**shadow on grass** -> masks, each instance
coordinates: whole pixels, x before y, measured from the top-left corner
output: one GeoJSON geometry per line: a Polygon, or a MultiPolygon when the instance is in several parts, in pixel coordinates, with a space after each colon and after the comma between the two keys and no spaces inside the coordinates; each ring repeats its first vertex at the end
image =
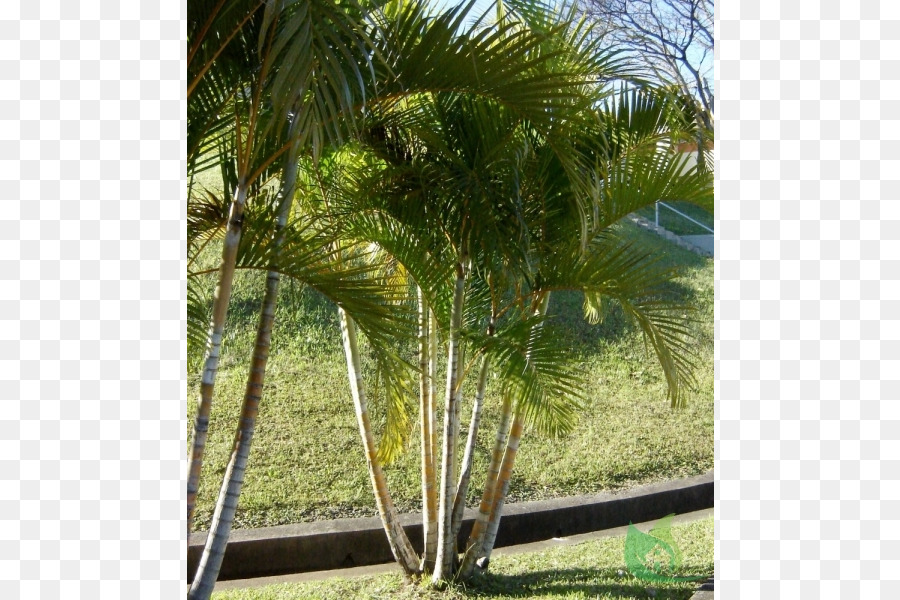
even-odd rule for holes
{"type": "MultiPolygon", "coordinates": [[[[583,309],[584,295],[580,292],[559,292],[554,298],[550,309],[551,323],[561,342],[569,344],[573,349],[577,348],[586,357],[600,353],[608,345],[617,343],[635,330],[636,326],[628,319],[620,306],[616,305],[611,306],[601,323],[594,325],[587,322],[584,317],[583,309]]],[[[668,297],[677,299],[690,305],[696,305],[699,300],[695,289],[676,281],[667,283],[663,291],[668,297]]]]}
{"type": "MultiPolygon", "coordinates": [[[[476,578],[464,588],[466,596],[474,598],[489,598],[498,596],[527,598],[544,596],[553,597],[580,597],[595,598],[688,600],[702,582],[652,583],[642,581],[621,570],[613,568],[570,568],[566,569],[534,571],[519,575],[487,574],[476,578]]],[[[703,572],[702,568],[685,567],[684,572],[703,572]]]]}

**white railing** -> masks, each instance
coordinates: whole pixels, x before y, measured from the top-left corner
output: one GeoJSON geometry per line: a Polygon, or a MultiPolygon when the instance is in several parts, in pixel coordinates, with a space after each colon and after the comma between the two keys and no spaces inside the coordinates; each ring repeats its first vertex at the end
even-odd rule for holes
{"type": "Polygon", "coordinates": [[[697,225],[712,234],[715,231],[709,227],[665,203],[658,200],[655,205],[655,223],[658,228],[659,224],[659,209],[660,205],[666,208],[697,225]]]}

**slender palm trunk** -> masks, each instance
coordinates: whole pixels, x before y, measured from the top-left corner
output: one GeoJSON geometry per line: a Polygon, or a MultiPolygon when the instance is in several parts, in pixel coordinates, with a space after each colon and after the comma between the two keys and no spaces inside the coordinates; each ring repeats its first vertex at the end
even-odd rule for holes
{"type": "MultiPolygon", "coordinates": [[[[499,427],[478,514],[467,542],[465,556],[460,569],[460,577],[464,579],[470,577],[477,560],[482,559],[480,566],[486,568],[495,542],[503,506],[508,490],[512,470],[524,427],[524,416],[520,410],[514,410],[511,400],[508,396],[504,398],[499,427]]],[[[533,308],[536,315],[545,315],[549,307],[550,295],[548,291],[538,297],[533,308]]],[[[526,356],[526,362],[530,356],[529,351],[526,356]]]]}
{"type": "Polygon", "coordinates": [[[236,188],[228,219],[228,227],[224,240],[219,279],[214,298],[211,322],[195,421],[187,485],[187,538],[189,536],[192,526],[205,448],[208,435],[208,427],[226,317],[232,289],[238,246],[241,238],[243,215],[247,192],[246,182],[242,179],[236,188]]]}
{"type": "Polygon", "coordinates": [[[422,480],[424,550],[422,568],[424,572],[433,572],[437,548],[437,492],[434,448],[433,444],[435,423],[434,402],[432,393],[433,385],[430,380],[431,350],[431,340],[436,332],[430,330],[430,312],[420,287],[418,291],[419,311],[419,338],[418,342],[420,377],[420,404],[422,480]]]}
{"type": "Polygon", "coordinates": [[[299,147],[295,144],[286,157],[278,216],[275,224],[274,241],[275,258],[267,275],[266,290],[263,300],[256,340],[242,406],[241,418],[236,434],[231,457],[226,470],[204,551],[189,594],[191,600],[209,598],[219,573],[236,511],[254,431],[264,384],[281,275],[275,268],[278,252],[283,242],[284,231],[291,209],[295,190],[299,147]]]}
{"type": "Polygon", "coordinates": [[[498,491],[497,483],[503,459],[512,416],[512,401],[508,395],[504,395],[501,411],[501,415],[486,479],[478,514],[472,528],[466,546],[465,554],[460,571],[460,576],[465,579],[471,575],[482,548],[494,505],[494,499],[498,491]]]}
{"type": "MultiPolygon", "coordinates": [[[[367,465],[379,515],[395,560],[408,576],[420,572],[420,562],[400,522],[398,512],[393,504],[378,456],[362,379],[362,370],[355,322],[340,306],[338,311],[351,391],[361,437],[366,455],[367,465]]],[[[323,199],[328,197],[322,189],[323,199]]]]}
{"type": "MultiPolygon", "coordinates": [[[[487,568],[496,539],[503,508],[508,491],[512,472],[518,449],[524,429],[524,412],[517,407],[510,430],[499,474],[497,480],[493,506],[489,522],[479,556],[482,568],[487,568]]],[[[547,313],[549,307],[550,293],[546,292],[536,298],[534,308],[534,314],[540,316],[547,313]]],[[[526,360],[530,359],[530,351],[528,351],[526,360]]],[[[540,322],[536,327],[541,328],[540,322]]]]}
{"type": "Polygon", "coordinates": [[[204,550],[188,598],[192,600],[205,600],[210,597],[221,566],[234,518],[243,481],[255,427],[263,385],[271,337],[279,279],[277,272],[270,272],[267,281],[267,289],[246,389],[239,426],[235,438],[232,453],[226,471],[204,550]]]}
{"type": "Polygon", "coordinates": [[[465,502],[471,476],[476,440],[481,417],[489,367],[489,358],[485,355],[482,359],[482,363],[478,379],[476,393],[474,400],[467,441],[463,457],[459,480],[456,492],[451,521],[451,533],[453,540],[457,539],[462,523],[465,506],[465,502]]]}
{"type": "Polygon", "coordinates": [[[478,558],[482,560],[481,567],[486,569],[488,564],[496,539],[503,507],[508,490],[513,467],[524,428],[524,417],[522,413],[517,411],[510,429],[506,448],[496,486],[493,507],[491,511],[490,521],[487,528],[483,544],[478,558]]]}
{"type": "Polygon", "coordinates": [[[407,574],[418,573],[419,565],[418,558],[399,520],[399,515],[391,500],[384,474],[377,456],[377,448],[372,430],[362,379],[361,363],[355,323],[343,309],[339,308],[339,315],[347,363],[351,389],[359,428],[365,450],[370,478],[375,495],[377,507],[394,557],[407,574]]]}
{"type": "MultiPolygon", "coordinates": [[[[438,447],[438,434],[436,425],[437,419],[437,407],[436,403],[437,387],[437,368],[438,336],[439,328],[434,312],[430,310],[429,318],[428,363],[429,383],[430,387],[429,394],[432,427],[431,428],[431,451],[436,472],[437,467],[438,447]]],[[[437,498],[436,495],[434,504],[437,508],[437,498]]],[[[437,485],[435,485],[435,494],[437,493],[437,485]]],[[[437,518],[435,513],[435,524],[437,518]]]]}
{"type": "Polygon", "coordinates": [[[458,428],[458,424],[454,423],[454,419],[458,420],[457,402],[458,398],[457,387],[459,371],[459,335],[461,327],[464,302],[465,280],[465,271],[461,261],[457,266],[457,275],[452,308],[448,347],[447,384],[446,388],[443,432],[442,463],[440,489],[440,501],[438,515],[439,526],[438,533],[438,551],[432,581],[437,584],[450,578],[452,570],[452,564],[455,553],[455,546],[451,533],[451,523],[454,486],[454,475],[457,451],[455,438],[453,434],[458,428]]]}

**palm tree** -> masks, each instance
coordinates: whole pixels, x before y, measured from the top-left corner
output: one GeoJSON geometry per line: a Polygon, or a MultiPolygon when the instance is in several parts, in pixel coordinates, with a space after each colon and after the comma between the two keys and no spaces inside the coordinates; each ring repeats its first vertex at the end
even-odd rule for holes
{"type": "MultiPolygon", "coordinates": [[[[226,186],[235,190],[228,215],[197,414],[188,489],[189,529],[195,502],[225,319],[242,236],[246,236],[248,201],[265,196],[264,180],[279,173],[278,158],[291,149],[285,168],[290,169],[300,148],[307,149],[314,159],[321,155],[328,140],[339,140],[347,122],[351,123],[365,96],[364,67],[378,77],[370,93],[378,92],[386,105],[396,104],[398,97],[431,89],[454,89],[464,93],[476,92],[518,102],[519,109],[537,114],[548,102],[534,94],[561,86],[541,77],[521,78],[528,65],[498,57],[517,55],[535,43],[526,36],[500,43],[489,33],[457,35],[466,10],[456,10],[429,21],[420,5],[400,3],[386,9],[384,19],[368,27],[356,5],[346,6],[333,0],[307,2],[220,2],[193,8],[189,40],[189,176],[219,165],[226,186]],[[376,34],[382,45],[373,47],[366,34],[376,34]]],[[[236,501],[260,391],[275,295],[278,269],[286,270],[279,255],[283,240],[276,229],[270,255],[257,263],[268,262],[270,284],[260,323],[257,352],[245,400],[243,416],[205,553],[197,590],[216,573],[236,501]]],[[[254,221],[264,234],[255,241],[266,248],[268,219],[254,221]]],[[[287,185],[282,196],[283,215],[290,210],[292,192],[287,185]]]]}
{"type": "MultiPolygon", "coordinates": [[[[491,493],[486,531],[497,523],[521,430],[528,423],[552,428],[571,420],[574,380],[536,327],[535,310],[521,312],[520,322],[480,338],[471,331],[518,304],[539,307],[548,296],[547,277],[571,272],[549,268],[544,237],[556,227],[581,253],[605,223],[617,221],[633,180],[665,172],[664,165],[630,158],[634,147],[609,134],[606,150],[620,144],[628,151],[599,156],[596,143],[573,144],[573,132],[586,130],[582,119],[593,96],[585,93],[587,72],[603,62],[580,61],[581,69],[559,67],[558,25],[526,28],[512,23],[459,33],[466,7],[430,19],[420,4],[392,2],[367,25],[360,14],[327,0],[246,5],[250,16],[236,20],[231,12],[196,29],[202,41],[209,34],[214,58],[197,70],[196,93],[226,80],[207,113],[196,144],[193,171],[222,164],[223,179],[236,190],[224,246],[197,425],[191,473],[198,475],[216,365],[234,269],[251,268],[270,272],[255,355],[234,448],[192,597],[209,597],[227,540],[249,449],[261,387],[279,272],[322,288],[339,304],[352,393],[378,505],[395,556],[409,573],[420,568],[392,508],[371,429],[365,392],[359,381],[357,323],[370,343],[395,396],[403,391],[402,363],[392,358],[390,337],[417,324],[396,309],[403,295],[385,284],[377,266],[358,260],[358,245],[348,244],[347,238],[375,240],[406,267],[417,287],[422,438],[425,551],[422,566],[438,583],[454,576],[455,540],[465,499],[486,376],[494,364],[504,380],[504,418],[512,431],[498,430],[497,474],[489,475],[484,494],[491,493]],[[290,171],[304,152],[315,162],[325,151],[327,140],[340,140],[347,124],[365,123],[360,145],[375,159],[368,199],[354,199],[345,213],[330,205],[320,227],[308,214],[298,224],[276,219],[273,214],[290,212],[290,171]],[[467,371],[460,356],[464,330],[481,368],[466,453],[458,483],[455,477],[461,380],[467,371]],[[439,513],[435,519],[435,351],[438,328],[446,334],[448,359],[439,513]],[[547,188],[527,182],[529,173],[548,162],[565,181],[567,194],[547,195],[547,188]],[[253,210],[248,200],[265,198],[264,180],[271,175],[282,175],[281,211],[253,210]],[[562,225],[553,209],[536,210],[560,199],[575,217],[562,225]],[[220,38],[237,45],[241,59],[223,63],[220,38]],[[515,300],[504,309],[478,299],[485,288],[491,299],[510,293],[515,300]],[[257,65],[242,79],[225,77],[243,63],[257,65]],[[321,230],[347,214],[356,216],[327,234],[321,230]],[[212,37],[213,25],[238,21],[237,35],[226,26],[212,37]],[[206,158],[213,147],[219,161],[206,158]]],[[[198,248],[223,228],[220,220],[195,229],[198,248]]],[[[636,306],[634,313],[659,330],[660,319],[636,306]]],[[[388,432],[380,447],[397,449],[399,437],[388,432]]],[[[216,215],[221,202],[211,201],[198,214],[216,215]]],[[[584,280],[566,281],[569,286],[599,284],[579,271],[584,280]]],[[[398,415],[404,401],[397,396],[387,403],[398,415]]],[[[590,116],[597,132],[610,121],[590,116]]],[[[641,199],[656,190],[650,183],[641,186],[641,199]]],[[[670,342],[665,330],[656,337],[661,348],[670,342]]],[[[682,367],[674,358],[666,376],[682,367]]]]}
{"type": "MultiPolygon", "coordinates": [[[[542,409],[563,424],[571,421],[572,403],[551,401],[552,390],[576,398],[577,389],[570,374],[554,366],[558,361],[527,320],[549,300],[546,277],[553,272],[552,257],[568,248],[558,243],[575,237],[580,279],[558,280],[555,285],[587,290],[590,301],[607,296],[623,302],[651,338],[662,362],[675,398],[690,364],[672,358],[684,347],[677,334],[684,333],[664,312],[636,301],[653,292],[671,273],[657,273],[623,290],[608,283],[624,277],[626,271],[611,272],[588,260],[587,248],[606,251],[598,236],[627,213],[667,196],[703,202],[706,180],[696,173],[681,174],[681,163],[658,148],[673,134],[668,124],[670,106],[645,102],[629,107],[627,94],[604,107],[587,133],[575,136],[575,127],[564,132],[584,147],[575,157],[595,157],[589,177],[579,178],[559,146],[566,147],[559,138],[525,128],[533,137],[525,144],[519,129],[526,119],[505,121],[503,111],[490,103],[471,102],[464,97],[434,94],[398,116],[387,114],[370,131],[368,146],[395,169],[389,174],[379,172],[376,177],[399,187],[400,199],[387,209],[406,223],[428,223],[444,237],[454,259],[455,276],[451,295],[442,477],[439,559],[435,562],[434,580],[438,582],[452,576],[452,519],[448,514],[453,466],[460,369],[454,359],[458,352],[453,343],[454,331],[461,331],[469,256],[472,264],[489,265],[488,256],[502,256],[515,262],[527,251],[529,230],[506,229],[500,236],[489,228],[509,222],[495,217],[505,209],[504,198],[526,199],[524,184],[510,195],[509,181],[518,183],[527,172],[565,182],[555,186],[542,180],[531,184],[531,200],[539,207],[537,224],[531,227],[557,244],[532,236],[543,245],[521,260],[523,280],[545,284],[531,284],[531,311],[523,312],[522,345],[516,362],[507,356],[506,374],[512,383],[504,398],[504,417],[485,494],[488,498],[481,523],[488,542],[478,532],[469,547],[471,557],[490,552],[521,434],[527,422],[540,420],[542,409]],[[569,209],[567,222],[553,216],[561,209],[546,208],[552,200],[569,209]],[[537,142],[544,156],[517,163],[531,155],[537,142]],[[580,229],[589,235],[584,243],[571,233],[580,229]],[[491,252],[509,239],[509,252],[491,252]],[[492,172],[490,158],[504,166],[492,172]],[[431,198],[426,192],[435,189],[445,192],[431,198]],[[585,278],[584,269],[601,279],[585,278]],[[489,160],[476,166],[471,159],[489,160]],[[554,226],[557,240],[548,238],[554,226]],[[490,144],[491,136],[503,143],[490,144]],[[496,189],[484,193],[496,181],[496,189]]],[[[466,478],[457,483],[456,507],[460,506],[466,478]]],[[[643,270],[642,262],[630,254],[629,268],[643,270]]],[[[643,101],[655,95],[633,92],[631,98],[643,101]]],[[[507,213],[530,218],[515,205],[507,213]]],[[[472,421],[477,428],[478,401],[472,421]]]]}
{"type": "Polygon", "coordinates": [[[222,339],[248,200],[263,193],[261,183],[279,171],[277,161],[288,149],[308,146],[315,155],[321,152],[325,139],[341,134],[336,116],[354,106],[369,48],[361,31],[362,13],[335,0],[283,1],[241,0],[197,0],[190,4],[188,20],[188,177],[191,184],[198,173],[219,166],[227,189],[233,190],[225,230],[218,282],[214,298],[194,434],[187,489],[188,505],[188,532],[190,531],[198,488],[222,339]],[[343,48],[339,57],[332,56],[334,47],[343,48]],[[293,125],[288,127],[288,116],[293,112],[293,125]]]}
{"type": "MultiPolygon", "coordinates": [[[[399,516],[389,493],[382,466],[383,462],[391,460],[404,445],[407,426],[405,400],[408,390],[405,364],[394,352],[389,342],[380,336],[366,336],[375,350],[373,354],[387,400],[388,423],[380,444],[376,443],[369,407],[368,396],[363,378],[361,353],[356,322],[343,308],[338,307],[338,314],[351,394],[377,508],[394,557],[408,575],[418,572],[420,567],[415,551],[399,521],[399,516]]],[[[407,313],[404,306],[406,283],[402,278],[392,277],[390,260],[386,260],[383,252],[370,250],[366,239],[361,243],[344,231],[344,226],[332,207],[334,200],[331,195],[341,192],[341,182],[353,167],[354,157],[352,152],[338,151],[319,164],[307,165],[308,187],[312,192],[305,207],[306,214],[329,225],[332,230],[340,233],[331,249],[345,265],[355,263],[366,265],[374,270],[368,274],[369,283],[376,281],[386,289],[392,289],[394,315],[391,324],[394,336],[402,340],[412,339],[414,322],[407,313]]]]}
{"type": "MultiPolygon", "coordinates": [[[[628,212],[671,194],[683,199],[702,200],[703,179],[696,174],[682,175],[679,162],[658,148],[671,134],[667,105],[626,107],[626,95],[584,121],[579,119],[588,103],[578,104],[575,93],[536,116],[479,94],[433,93],[370,111],[361,145],[378,159],[370,180],[356,187],[367,192],[351,201],[352,210],[372,211],[428,241],[418,249],[443,246],[453,280],[429,287],[423,268],[398,239],[383,236],[379,243],[393,248],[420,287],[420,307],[430,300],[447,334],[447,369],[437,556],[434,562],[433,581],[440,583],[454,575],[455,548],[453,542],[468,483],[466,459],[459,482],[455,482],[460,380],[463,373],[459,342],[465,329],[485,375],[493,362],[505,380],[504,409],[480,518],[481,529],[468,545],[467,560],[490,555],[519,441],[527,423],[561,431],[573,424],[578,391],[577,378],[538,326],[549,299],[548,277],[559,270],[552,261],[566,257],[570,248],[559,240],[573,242],[577,278],[557,278],[556,287],[587,290],[590,301],[607,296],[625,303],[654,341],[675,394],[690,365],[673,359],[672,348],[683,348],[669,316],[637,302],[672,274],[658,273],[623,290],[609,283],[627,272],[603,270],[589,260],[590,251],[610,250],[599,242],[611,235],[606,230],[628,212]],[[489,282],[505,270],[511,287],[496,294],[510,293],[514,299],[501,313],[522,303],[520,322],[498,335],[495,342],[478,338],[465,326],[463,317],[474,285],[489,282]]],[[[423,487],[426,533],[433,522],[427,510],[428,479],[427,427],[423,425],[423,487]]],[[[470,438],[477,431],[483,386],[477,388],[470,438]]],[[[420,380],[420,409],[427,423],[427,386],[420,380]]],[[[425,354],[427,332],[420,315],[419,357],[425,354]]],[[[546,57],[554,53],[537,43],[528,50],[546,57]]],[[[631,269],[645,268],[629,251],[631,269]]],[[[498,312],[487,308],[485,318],[498,312]]],[[[424,565],[431,564],[427,550],[424,565]]]]}
{"type": "MultiPolygon", "coordinates": [[[[362,31],[363,15],[356,4],[350,6],[333,0],[249,2],[194,2],[190,17],[188,83],[189,115],[189,180],[203,170],[218,165],[222,171],[224,184],[235,190],[228,217],[209,334],[188,479],[188,533],[191,526],[226,315],[248,214],[244,213],[249,200],[266,196],[261,183],[278,172],[277,161],[287,150],[278,217],[255,222],[262,234],[253,241],[258,243],[243,255],[269,268],[267,287],[238,430],[198,572],[188,596],[192,598],[208,598],[218,573],[233,518],[247,460],[261,394],[279,280],[279,269],[304,271],[316,253],[300,252],[304,260],[298,261],[298,238],[284,265],[281,247],[285,240],[284,230],[294,194],[293,179],[301,147],[318,157],[327,139],[340,138],[342,126],[338,114],[351,114],[362,91],[358,86],[371,50],[362,31]]],[[[304,251],[317,236],[302,239],[304,251]]],[[[203,314],[195,306],[188,314],[203,314]]]]}
{"type": "MultiPolygon", "coordinates": [[[[600,317],[604,303],[617,302],[646,334],[664,369],[673,406],[683,404],[685,388],[691,384],[691,348],[686,342],[688,331],[682,319],[673,315],[689,310],[680,300],[665,294],[665,286],[677,273],[659,266],[659,259],[621,241],[612,226],[624,216],[661,198],[677,198],[707,206],[713,198],[708,175],[696,169],[684,170],[685,159],[669,152],[666,143],[681,132],[670,126],[683,124],[665,97],[650,90],[624,90],[601,108],[599,129],[592,132],[602,142],[598,148],[601,198],[589,225],[592,239],[585,248],[568,233],[576,217],[563,213],[540,213],[540,239],[536,240],[531,281],[532,310],[538,315],[544,313],[552,290],[573,289],[584,291],[586,316],[595,323],[600,317]]],[[[526,423],[540,415],[523,399],[517,405],[506,400],[479,513],[467,544],[460,576],[469,576],[478,558],[485,567],[494,544],[515,458],[526,423]]],[[[572,194],[566,179],[551,175],[563,173],[561,167],[532,169],[545,178],[535,180],[537,193],[545,198],[572,194]]],[[[552,153],[546,153],[550,163],[556,161],[552,153]]],[[[532,362],[527,351],[523,362],[532,362]]]]}
{"type": "MultiPolygon", "coordinates": [[[[454,530],[458,531],[460,517],[454,524],[453,512],[460,513],[468,482],[468,458],[458,484],[455,479],[461,363],[459,357],[468,279],[474,263],[479,270],[499,256],[519,260],[528,237],[522,227],[521,191],[516,188],[522,177],[521,169],[530,151],[527,136],[523,135],[523,123],[538,131],[560,126],[555,121],[565,116],[553,106],[578,107],[579,94],[565,91],[584,83],[578,71],[563,71],[568,79],[557,78],[556,103],[545,105],[541,114],[527,113],[486,98],[455,93],[433,94],[400,111],[372,116],[368,145],[383,159],[421,182],[402,193],[416,192],[417,203],[402,199],[392,207],[394,215],[405,222],[427,223],[443,237],[451,252],[454,272],[448,328],[447,361],[437,557],[433,578],[437,583],[451,576],[455,551],[454,530]],[[428,189],[441,189],[441,194],[427,194],[428,189]]],[[[523,53],[532,65],[548,63],[549,52],[539,46],[548,38],[539,36],[523,53]]],[[[524,30],[509,24],[495,40],[512,39],[524,30]]],[[[480,385],[470,435],[476,433],[480,415],[479,403],[484,391],[480,385]]],[[[567,154],[569,173],[578,171],[578,156],[567,154]]],[[[567,147],[563,138],[553,138],[559,149],[567,147]]],[[[482,371],[486,380],[488,362],[484,356],[482,371]]],[[[423,471],[428,471],[428,456],[423,457],[423,471]]],[[[386,179],[403,179],[395,173],[386,179]]]]}
{"type": "MultiPolygon", "coordinates": [[[[457,34],[465,10],[459,9],[429,20],[418,5],[397,3],[384,9],[388,18],[372,37],[381,55],[393,58],[378,97],[369,104],[363,145],[396,168],[417,170],[399,148],[414,137],[442,160],[434,163],[444,179],[429,181],[427,185],[447,183],[457,188],[453,199],[435,197],[424,214],[411,207],[390,211],[400,225],[432,231],[423,237],[448,240],[453,259],[453,295],[447,320],[448,356],[443,464],[438,538],[444,547],[442,558],[451,556],[451,509],[454,498],[453,466],[456,461],[455,443],[458,427],[459,377],[462,372],[459,338],[462,322],[468,265],[467,248],[477,238],[481,244],[492,236],[470,233],[478,212],[458,212],[460,194],[475,193],[474,200],[489,208],[490,198],[476,189],[478,172],[466,166],[466,161],[483,160],[476,148],[462,148],[469,156],[459,155],[428,130],[437,122],[446,125],[449,136],[466,133],[465,119],[475,116],[485,128],[493,123],[501,126],[485,129],[494,137],[495,155],[484,158],[502,166],[516,144],[510,144],[510,126],[525,118],[543,121],[548,108],[577,96],[565,90],[575,87],[570,74],[543,73],[539,68],[546,58],[529,54],[545,36],[523,32],[501,35],[489,30],[457,34]],[[445,176],[462,168],[462,176],[445,176]],[[394,139],[396,135],[407,136],[407,140],[394,139]]],[[[433,561],[434,524],[434,412],[430,381],[426,382],[423,367],[420,382],[423,441],[423,492],[425,508],[426,553],[423,563],[427,569],[433,561]]],[[[422,293],[420,305],[420,353],[423,359],[437,328],[425,326],[429,310],[426,298],[441,299],[419,264],[411,269],[422,293]]],[[[382,513],[382,519],[394,549],[409,545],[391,515],[382,513]]],[[[344,335],[350,381],[356,381],[354,336],[344,335]]],[[[370,451],[369,419],[360,418],[361,434],[369,456],[370,473],[379,469],[370,451]]],[[[389,499],[377,476],[371,475],[379,506],[390,506],[389,499]]],[[[360,386],[353,392],[359,413],[364,405],[360,386]]],[[[439,299],[431,304],[431,313],[445,314],[439,299]]],[[[361,203],[353,201],[348,213],[359,212],[361,203]]],[[[502,186],[504,178],[494,173],[489,177],[502,186]]],[[[374,179],[397,177],[376,171],[374,179]]],[[[408,571],[410,560],[395,555],[408,571]]],[[[420,182],[432,176],[420,172],[420,182]]],[[[341,213],[341,221],[354,221],[341,213]]],[[[433,356],[423,363],[434,364],[433,356]]],[[[510,244],[506,234],[499,238],[510,244]]],[[[449,143],[466,142],[460,138],[449,143]]]]}

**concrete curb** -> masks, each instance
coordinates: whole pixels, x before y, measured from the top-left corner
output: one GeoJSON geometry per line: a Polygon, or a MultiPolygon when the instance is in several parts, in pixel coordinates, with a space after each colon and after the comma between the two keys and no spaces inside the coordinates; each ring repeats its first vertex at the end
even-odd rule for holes
{"type": "MultiPolygon", "coordinates": [[[[714,506],[713,472],[675,481],[644,485],[626,491],[511,504],[505,507],[495,547],[502,547],[579,534],[657,519],[671,513],[681,514],[714,506]]],[[[393,558],[379,517],[314,522],[256,529],[236,530],[232,532],[218,580],[243,579],[345,568],[391,562],[393,558]]],[[[191,534],[187,564],[188,581],[192,581],[207,535],[205,531],[191,534]]],[[[422,552],[421,514],[404,514],[400,520],[414,547],[422,552]]],[[[475,511],[467,508],[459,541],[463,544],[474,522],[475,511]]]]}
{"type": "Polygon", "coordinates": [[[690,600],[714,600],[715,597],[714,592],[714,578],[711,577],[697,590],[690,600]]]}
{"type": "MultiPolygon", "coordinates": [[[[323,581],[336,578],[347,579],[358,577],[388,574],[402,574],[402,570],[396,562],[327,571],[308,572],[268,577],[260,577],[249,579],[239,579],[216,582],[214,592],[236,589],[256,588],[285,583],[305,583],[323,581]]],[[[497,548],[492,554],[492,562],[495,558],[545,552],[557,548],[576,545],[612,537],[623,537],[627,535],[628,525],[615,528],[518,545],[497,548]]],[[[714,507],[686,513],[680,513],[674,517],[673,524],[683,524],[713,518],[714,507]]],[[[647,531],[655,525],[657,520],[633,524],[643,531],[647,531]]],[[[711,600],[708,595],[702,600],[711,600]]]]}

